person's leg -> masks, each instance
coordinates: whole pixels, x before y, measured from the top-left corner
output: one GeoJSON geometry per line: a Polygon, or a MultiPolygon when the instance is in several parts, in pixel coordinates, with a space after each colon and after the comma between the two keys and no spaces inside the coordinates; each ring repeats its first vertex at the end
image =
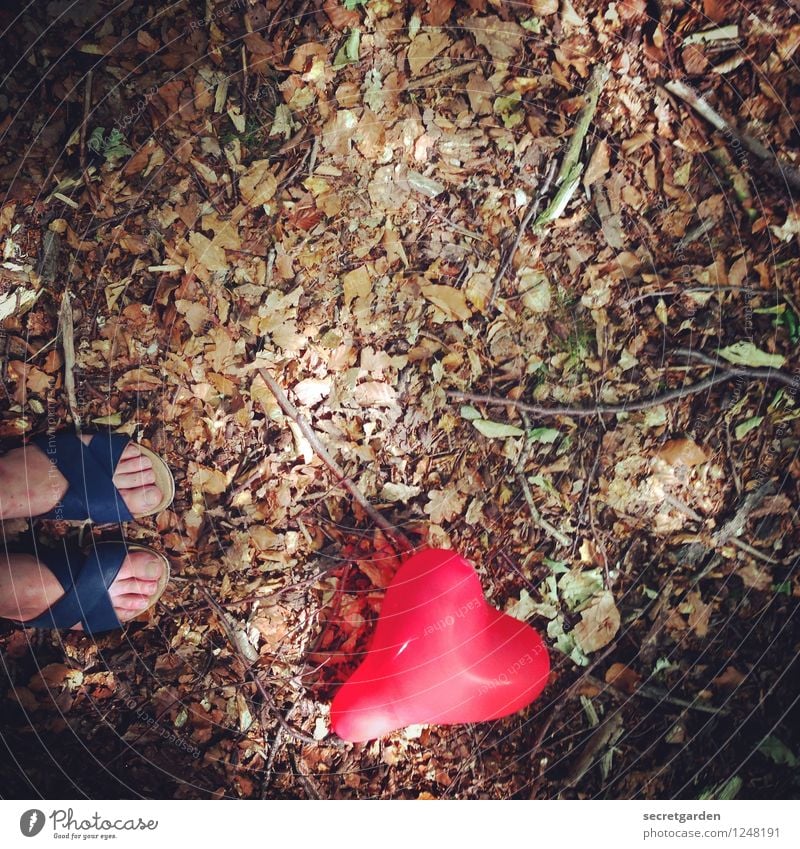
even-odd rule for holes
{"type": "MultiPolygon", "coordinates": [[[[26,518],[45,514],[55,507],[67,491],[68,485],[66,480],[38,446],[30,445],[9,452],[0,457],[0,519],[26,518]]],[[[150,460],[142,454],[133,442],[125,448],[112,480],[132,514],[142,513],[158,504],[163,495],[154,484],[155,478],[150,460]]],[[[92,436],[81,436],[82,440],[88,444],[92,436]]]]}
{"type": "MultiPolygon", "coordinates": [[[[64,594],[63,588],[52,572],[32,555],[22,554],[6,555],[0,552],[0,617],[23,622],[33,619],[46,611],[64,594]]],[[[119,573],[108,591],[117,617],[122,622],[129,620],[153,603],[164,568],[163,562],[153,554],[141,551],[130,552],[119,573]]]]}

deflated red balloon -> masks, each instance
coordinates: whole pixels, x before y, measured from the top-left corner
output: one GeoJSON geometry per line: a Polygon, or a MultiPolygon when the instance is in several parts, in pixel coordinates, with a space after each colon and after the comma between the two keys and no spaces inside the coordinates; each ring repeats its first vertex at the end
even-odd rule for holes
{"type": "Polygon", "coordinates": [[[413,555],[398,571],[386,592],[373,640],[365,659],[336,695],[330,711],[333,730],[343,739],[356,742],[374,739],[407,725],[471,723],[495,719],[511,714],[533,701],[545,686],[549,671],[549,657],[539,634],[526,624],[495,609],[486,602],[478,576],[471,565],[452,550],[429,549],[413,555]]]}

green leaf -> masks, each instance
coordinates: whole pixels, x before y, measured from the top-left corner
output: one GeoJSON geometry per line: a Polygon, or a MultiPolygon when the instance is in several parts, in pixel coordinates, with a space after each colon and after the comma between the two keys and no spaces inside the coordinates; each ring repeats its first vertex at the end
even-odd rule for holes
{"type": "Polygon", "coordinates": [[[755,367],[765,367],[780,368],[785,364],[785,357],[779,354],[770,354],[760,350],[753,343],[741,341],[718,351],[719,355],[734,364],[755,367]]]}
{"type": "Polygon", "coordinates": [[[502,438],[515,437],[524,435],[524,431],[517,427],[510,425],[483,419],[476,419],[472,421],[473,426],[483,435],[490,438],[502,438]]]}
{"type": "Polygon", "coordinates": [[[541,33],[542,21],[537,17],[533,17],[526,20],[521,21],[521,26],[525,29],[536,34],[541,33]]]}
{"type": "Polygon", "coordinates": [[[541,443],[548,444],[555,442],[561,435],[560,431],[551,428],[542,427],[533,429],[528,432],[529,438],[533,441],[541,443]]]}
{"type": "Polygon", "coordinates": [[[548,557],[544,557],[543,560],[544,565],[550,569],[552,574],[563,574],[569,571],[569,567],[565,561],[559,561],[553,560],[548,557]]]}
{"type": "Polygon", "coordinates": [[[528,478],[529,483],[538,487],[548,493],[554,495],[558,495],[557,491],[549,480],[541,475],[533,475],[528,478]]]}
{"type": "Polygon", "coordinates": [[[595,594],[603,589],[604,585],[602,572],[600,568],[581,571],[570,570],[562,575],[558,582],[558,586],[561,598],[565,606],[571,611],[575,611],[595,594]]]}
{"type": "Polygon", "coordinates": [[[779,739],[772,735],[768,735],[761,743],[758,747],[759,751],[768,757],[776,764],[786,764],[791,767],[796,767],[799,763],[798,759],[790,749],[779,739]]]}
{"type": "Polygon", "coordinates": [[[360,42],[360,31],[357,27],[351,30],[346,40],[337,52],[333,62],[333,68],[338,69],[348,64],[359,62],[360,42]]]}
{"type": "Polygon", "coordinates": [[[104,146],[104,141],[105,127],[96,127],[92,132],[87,143],[88,148],[96,153],[100,153],[104,146]]]}
{"type": "Polygon", "coordinates": [[[481,413],[475,408],[469,405],[465,405],[461,407],[460,412],[461,416],[466,420],[470,421],[482,418],[481,413]]]}
{"type": "Polygon", "coordinates": [[[368,0],[344,0],[343,4],[345,9],[350,11],[355,10],[359,6],[366,6],[368,0]]]}
{"type": "Polygon", "coordinates": [[[772,589],[777,594],[783,594],[787,596],[792,596],[792,586],[791,581],[785,581],[780,583],[775,584],[772,589]]]}
{"type": "Polygon", "coordinates": [[[547,630],[547,635],[551,638],[555,640],[555,645],[557,649],[570,657],[577,666],[587,666],[589,663],[589,659],[576,643],[571,633],[565,633],[563,629],[563,623],[560,617],[552,620],[548,623],[547,630]]]}
{"type": "Polygon", "coordinates": [[[114,413],[107,416],[91,419],[92,423],[99,425],[110,426],[119,426],[122,422],[120,413],[114,413]]]}
{"type": "Polygon", "coordinates": [[[509,95],[496,98],[493,105],[493,109],[496,114],[500,115],[506,128],[510,129],[520,124],[524,119],[524,113],[520,109],[521,97],[521,93],[517,91],[509,95]]]}
{"type": "Polygon", "coordinates": [[[763,416],[755,416],[750,418],[736,426],[735,431],[735,436],[737,440],[741,439],[748,433],[760,425],[764,418],[763,416]]]}
{"type": "Polygon", "coordinates": [[[662,671],[671,669],[674,665],[666,658],[661,657],[657,660],[653,670],[653,676],[655,676],[662,671]]]}

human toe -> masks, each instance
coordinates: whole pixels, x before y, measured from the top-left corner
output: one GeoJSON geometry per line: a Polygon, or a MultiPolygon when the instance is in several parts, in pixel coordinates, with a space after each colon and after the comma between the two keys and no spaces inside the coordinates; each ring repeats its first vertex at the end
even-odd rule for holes
{"type": "Polygon", "coordinates": [[[162,559],[151,551],[130,551],[116,579],[122,581],[133,579],[148,581],[158,580],[164,572],[164,565],[162,559]]]}
{"type": "Polygon", "coordinates": [[[120,493],[127,507],[134,515],[144,513],[156,507],[163,500],[163,495],[158,487],[154,485],[146,485],[135,489],[123,490],[120,493]]]}

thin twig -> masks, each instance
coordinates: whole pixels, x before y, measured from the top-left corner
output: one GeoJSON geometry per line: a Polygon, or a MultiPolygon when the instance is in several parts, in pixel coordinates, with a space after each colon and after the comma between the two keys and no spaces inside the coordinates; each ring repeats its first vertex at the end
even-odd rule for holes
{"type": "Polygon", "coordinates": [[[533,225],[533,232],[541,231],[542,227],[560,216],[576,191],[584,167],[580,159],[582,147],[598,105],[600,95],[609,77],[609,69],[603,64],[596,66],[585,92],[586,103],[579,116],[554,183],[560,188],[546,209],[538,216],[533,225]]]}
{"type": "MultiPolygon", "coordinates": [[[[696,394],[734,377],[741,376],[749,380],[773,380],[789,387],[795,386],[794,379],[786,373],[776,369],[733,366],[728,367],[713,360],[706,362],[705,355],[699,355],[694,351],[694,358],[704,360],[703,365],[712,365],[723,370],[693,384],[669,390],[647,398],[642,398],[615,404],[597,404],[591,407],[569,406],[546,406],[485,394],[467,392],[459,390],[446,390],[446,395],[451,398],[499,406],[508,405],[522,411],[542,416],[552,416],[563,415],[575,417],[583,417],[627,413],[648,409],[696,394]]],[[[679,349],[677,353],[686,354],[686,349],[679,349]]]]}
{"type": "Polygon", "coordinates": [[[527,230],[532,218],[537,215],[542,202],[549,191],[556,169],[556,161],[552,160],[535,198],[519,224],[514,240],[499,268],[493,281],[492,290],[489,302],[489,308],[493,307],[502,279],[512,262],[521,241],[523,235],[527,230]]]}
{"type": "Polygon", "coordinates": [[[93,71],[89,70],[86,75],[86,81],[84,97],[84,106],[79,141],[79,160],[85,187],[89,198],[94,209],[99,205],[98,200],[94,193],[94,189],[89,178],[88,169],[88,162],[86,150],[86,139],[88,122],[91,110],[93,71]]]}
{"type": "Polygon", "coordinates": [[[623,301],[624,306],[629,306],[644,300],[655,297],[691,295],[692,294],[707,293],[712,295],[721,292],[736,292],[753,294],[757,291],[751,287],[726,285],[724,286],[707,286],[693,287],[685,289],[674,288],[641,293],[623,301]]]}
{"type": "Polygon", "coordinates": [[[794,189],[800,189],[800,171],[781,161],[757,139],[738,130],[724,118],[694,89],[680,80],[673,80],[666,83],[664,87],[671,93],[685,102],[714,127],[729,138],[746,147],[748,151],[761,161],[772,174],[781,178],[794,189]]]}
{"type": "Polygon", "coordinates": [[[570,543],[569,538],[543,517],[535,504],[531,491],[530,486],[524,474],[520,473],[518,477],[519,482],[523,490],[533,522],[540,527],[559,544],[564,547],[569,547],[570,543]]]}
{"type": "Polygon", "coordinates": [[[473,71],[480,67],[481,63],[477,61],[471,61],[459,65],[415,79],[408,81],[405,86],[406,91],[431,86],[437,86],[442,82],[451,78],[464,75],[473,71]]]}
{"type": "Polygon", "coordinates": [[[78,408],[74,370],[76,364],[74,341],[74,328],[73,315],[69,289],[67,287],[63,294],[59,314],[59,329],[64,357],[64,386],[67,396],[68,403],[77,434],[81,434],[81,419],[78,408]]]}
{"type": "Polygon", "coordinates": [[[276,399],[283,412],[296,423],[314,451],[350,493],[371,519],[386,535],[389,540],[400,553],[410,553],[414,547],[410,540],[379,513],[349,478],[323,445],[310,424],[291,402],[278,384],[265,368],[259,368],[258,372],[276,399]]]}

